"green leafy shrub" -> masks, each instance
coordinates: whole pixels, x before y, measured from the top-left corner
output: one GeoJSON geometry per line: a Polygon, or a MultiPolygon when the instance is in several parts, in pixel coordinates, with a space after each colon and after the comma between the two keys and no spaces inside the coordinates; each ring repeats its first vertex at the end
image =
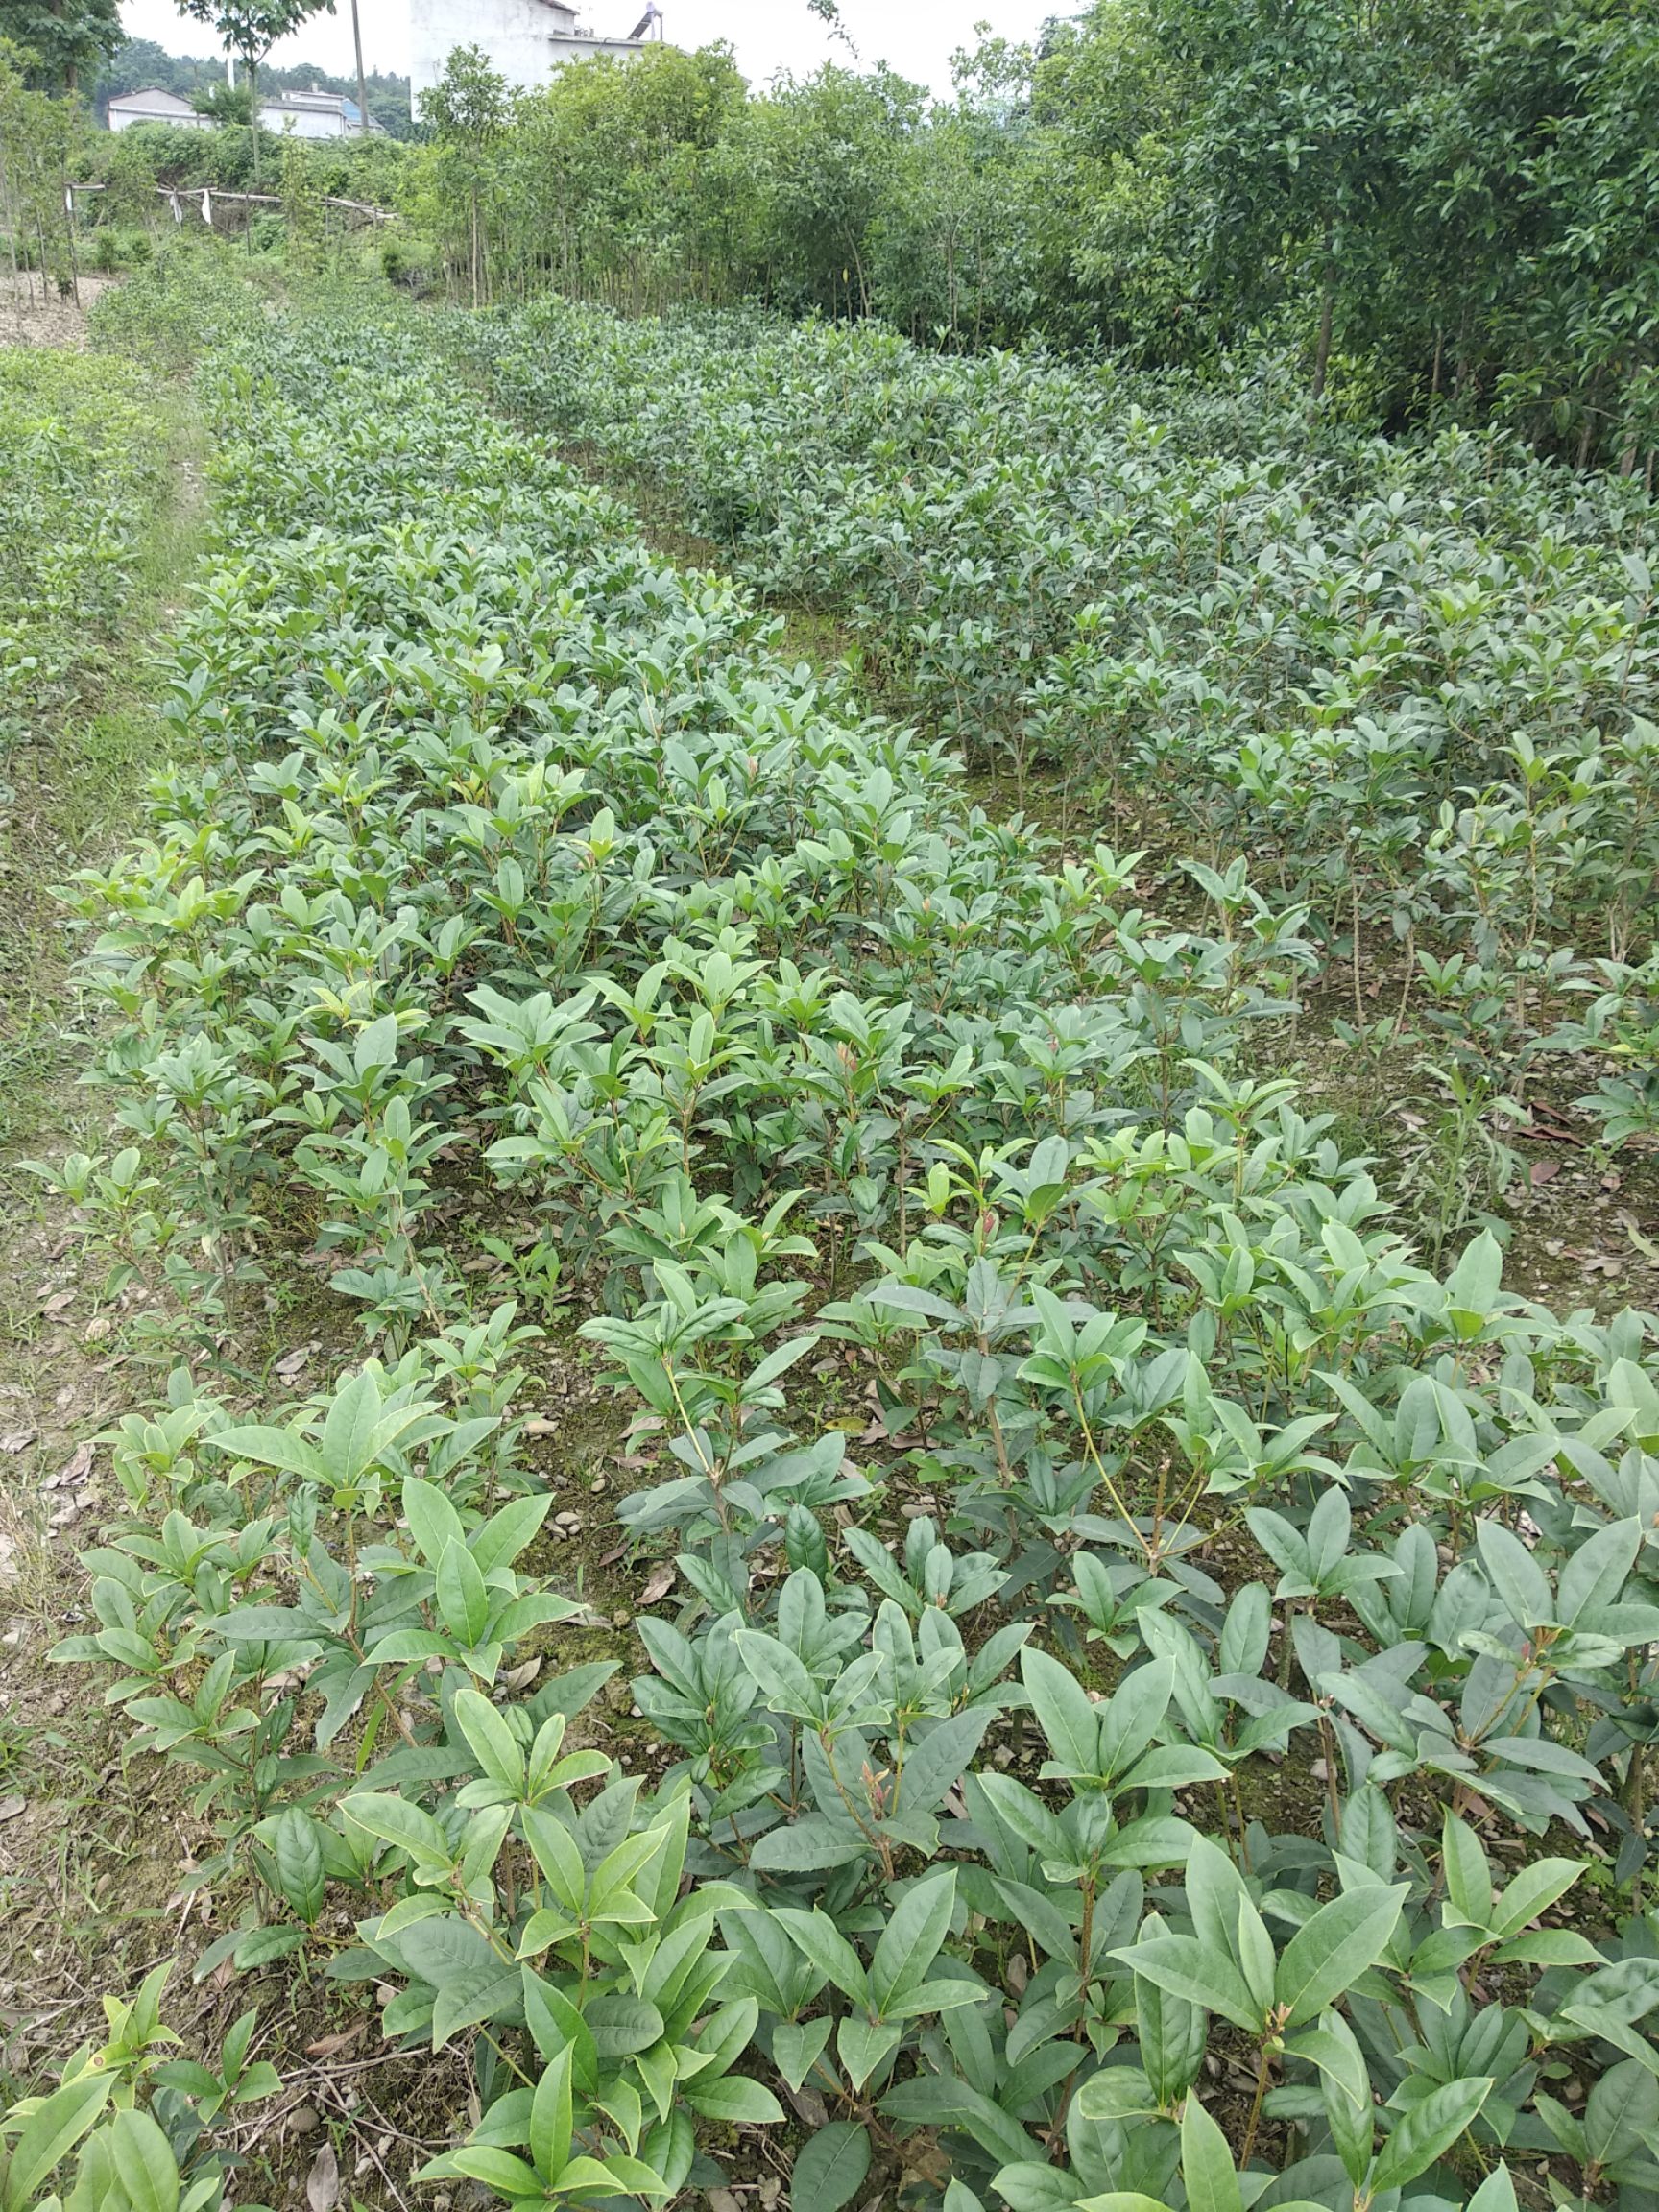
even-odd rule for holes
{"type": "MultiPolygon", "coordinates": [[[[168,663],[179,765],[157,779],[143,840],[76,878],[117,1149],[40,1169],[77,1205],[170,1374],[166,1406],[111,1442],[125,1510],[85,1556],[95,1623],[58,1655],[99,1670],[138,1750],[181,1764],[218,1842],[197,1880],[244,1878],[241,1911],[196,1963],[251,1972],[283,1958],[385,1991],[383,2032],[407,2051],[466,2047],[478,2119],[426,2172],[517,2203],[664,2200],[720,2183],[732,2128],[787,2125],[781,2092],[821,2100],[827,2125],[795,2152],[793,2201],[833,2212],[876,2175],[944,2210],[1460,2203],[1506,2212],[1517,2170],[1550,2161],[1565,2194],[1654,2186],[1649,1749],[1659,1728],[1659,1405],[1649,1315],[1554,1314],[1509,1290],[1492,1234],[1428,1266],[1358,1160],[1246,1048],[1291,1018],[1316,955],[1306,902],[1258,899],[1246,867],[1191,864],[1210,930],[1139,903],[1136,855],[1065,853],[965,802],[952,757],[779,653],[777,624],[725,580],[663,567],[616,506],[460,388],[431,325],[387,311],[233,312],[206,301],[219,538],[168,663]],[[515,1410],[537,1324],[493,1297],[454,1197],[484,1235],[510,1223],[644,1426],[639,1486],[614,1507],[632,1565],[673,1563],[673,1603],[639,1616],[632,1698],[660,1749],[645,1767],[596,1698],[615,1660],[582,1661],[583,1597],[561,1588],[515,1410]],[[250,1418],[172,1359],[231,1342],[288,1237],[361,1315],[373,1354],[305,1404],[250,1418]],[[834,1420],[812,1383],[847,1376],[859,1412],[834,1420]]],[[[1645,1018],[1612,978],[1611,1026],[1645,1018]]]]}

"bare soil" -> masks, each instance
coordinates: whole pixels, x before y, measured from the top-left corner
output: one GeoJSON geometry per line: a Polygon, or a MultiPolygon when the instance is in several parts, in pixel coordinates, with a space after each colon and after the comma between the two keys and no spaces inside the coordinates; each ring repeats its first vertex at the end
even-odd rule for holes
{"type": "Polygon", "coordinates": [[[52,278],[34,272],[0,270],[0,346],[47,346],[81,350],[86,346],[87,312],[100,295],[121,279],[115,276],[81,273],[74,294],[61,298],[52,278]]]}

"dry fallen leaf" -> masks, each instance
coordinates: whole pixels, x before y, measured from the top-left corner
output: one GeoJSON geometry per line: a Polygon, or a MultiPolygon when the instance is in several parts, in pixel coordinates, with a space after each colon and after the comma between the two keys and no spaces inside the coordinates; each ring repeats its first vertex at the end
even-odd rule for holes
{"type": "Polygon", "coordinates": [[[36,1429],[30,1428],[11,1431],[0,1437],[0,1453],[14,1455],[20,1453],[36,1440],[38,1432],[36,1429]]]}
{"type": "Polygon", "coordinates": [[[27,1800],[22,1795],[10,1795],[0,1799],[0,1822],[8,1821],[21,1815],[26,1809],[27,1800]]]}
{"type": "Polygon", "coordinates": [[[828,2108],[823,2098],[815,2091],[809,2088],[794,2090],[784,2083],[785,2093],[798,2115],[808,2127],[817,2129],[828,2125],[829,2117],[828,2108]]]}
{"type": "Polygon", "coordinates": [[[676,1569],[671,1563],[664,1562],[659,1564],[651,1573],[640,1594],[639,1602],[642,1607],[656,1603],[668,1595],[676,1580],[676,1569]]]}
{"type": "Polygon", "coordinates": [[[74,1289],[58,1292],[45,1300],[40,1309],[43,1315],[53,1316],[62,1313],[74,1303],[77,1293],[74,1289]]]}
{"type": "Polygon", "coordinates": [[[360,2039],[366,2032],[368,2023],[364,2020],[348,2030],[322,2038],[305,2046],[305,2055],[310,2057],[319,2058],[329,2056],[360,2039]]]}
{"type": "Polygon", "coordinates": [[[332,2212],[339,2200],[340,2180],[337,2157],[331,2143],[325,2140],[319,2149],[308,2175],[306,2185],[306,2199],[309,2212],[332,2212]]]}
{"type": "Polygon", "coordinates": [[[77,1447],[70,1459],[54,1475],[47,1478],[42,1487],[48,1489],[75,1486],[84,1483],[92,1467],[95,1447],[89,1442],[84,1442],[77,1447]]]}

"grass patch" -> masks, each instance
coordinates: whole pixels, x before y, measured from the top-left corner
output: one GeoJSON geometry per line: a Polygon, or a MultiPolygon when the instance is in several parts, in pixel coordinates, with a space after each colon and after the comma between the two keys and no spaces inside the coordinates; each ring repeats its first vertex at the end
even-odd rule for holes
{"type": "MultiPolygon", "coordinates": [[[[121,590],[64,656],[45,695],[28,703],[0,759],[6,805],[0,819],[0,891],[8,915],[9,958],[0,972],[0,1161],[31,1144],[65,1107],[64,1075],[82,1060],[85,1015],[74,984],[68,935],[52,888],[129,829],[160,751],[157,677],[148,663],[148,641],[177,605],[180,579],[190,570],[203,525],[199,432],[187,399],[155,393],[141,421],[125,417],[141,443],[124,471],[134,495],[149,500],[145,514],[128,517],[132,534],[121,590]]],[[[108,364],[63,357],[61,365],[81,378],[108,364]]],[[[36,355],[29,365],[35,372],[57,365],[36,355]]]]}

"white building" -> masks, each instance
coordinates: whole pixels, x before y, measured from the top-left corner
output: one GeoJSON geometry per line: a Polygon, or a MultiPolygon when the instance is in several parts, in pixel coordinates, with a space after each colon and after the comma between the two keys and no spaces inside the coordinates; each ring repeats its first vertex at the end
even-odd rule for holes
{"type": "MultiPolygon", "coordinates": [[[[597,55],[625,55],[638,51],[643,42],[639,37],[598,37],[579,28],[575,9],[564,0],[410,0],[411,97],[418,118],[420,95],[439,83],[449,56],[457,47],[475,46],[483,51],[493,67],[517,89],[545,85],[561,64],[597,55]]],[[[611,0],[627,14],[635,0],[611,0]]]]}
{"type": "MultiPolygon", "coordinates": [[[[314,87],[310,90],[275,93],[262,97],[259,110],[261,127],[267,132],[314,139],[365,135],[356,101],[314,87]]],[[[214,129],[214,118],[198,112],[185,98],[156,87],[111,97],[108,108],[109,129],[118,132],[140,123],[156,122],[176,127],[214,129]]],[[[383,134],[381,126],[371,117],[367,134],[383,134]]]]}
{"type": "Polygon", "coordinates": [[[379,133],[382,128],[371,116],[366,134],[356,101],[315,87],[307,91],[287,91],[260,98],[260,122],[263,129],[276,134],[286,133],[305,138],[335,138],[379,133]]]}
{"type": "Polygon", "coordinates": [[[156,122],[182,128],[213,128],[212,119],[198,112],[187,99],[159,88],[152,87],[112,97],[108,104],[108,128],[113,132],[121,132],[141,123],[156,122]]]}

